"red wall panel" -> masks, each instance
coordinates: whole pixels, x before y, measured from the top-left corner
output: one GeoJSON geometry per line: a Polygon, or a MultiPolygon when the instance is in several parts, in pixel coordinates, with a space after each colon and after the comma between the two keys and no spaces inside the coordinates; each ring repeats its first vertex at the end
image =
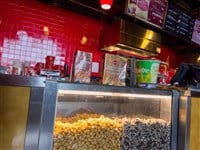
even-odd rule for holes
{"type": "MultiPolygon", "coordinates": [[[[73,59],[73,55],[76,50],[81,50],[91,52],[93,53],[93,61],[101,63],[101,59],[104,52],[99,50],[100,42],[100,34],[102,29],[105,24],[100,21],[87,17],[83,16],[79,14],[50,5],[38,2],[35,0],[0,0],[0,65],[12,65],[13,60],[18,59],[22,61],[31,61],[33,66],[36,62],[44,62],[47,55],[55,55],[56,59],[55,63],[63,65],[66,63],[68,64],[70,69],[73,59]],[[48,27],[49,31],[48,35],[43,32],[44,27],[48,27]],[[81,43],[83,36],[87,39],[85,43],[81,43]]],[[[161,55],[157,57],[159,59],[163,61],[169,61],[170,67],[174,68],[178,62],[175,61],[176,53],[172,50],[168,48],[163,46],[162,48],[161,55]]],[[[97,73],[92,75],[98,75],[97,73]]]]}
{"type": "Polygon", "coordinates": [[[169,63],[169,68],[174,68],[175,64],[175,60],[176,54],[173,50],[165,46],[161,46],[161,51],[160,55],[156,57],[158,59],[165,62],[169,63]]]}
{"type": "Polygon", "coordinates": [[[74,51],[81,50],[91,52],[95,52],[93,57],[93,61],[100,62],[102,52],[99,52],[99,40],[101,28],[101,22],[94,19],[90,18],[65,10],[46,4],[41,3],[33,0],[29,1],[21,0],[4,0],[0,2],[0,59],[0,65],[12,65],[13,60],[18,59],[22,61],[31,61],[33,66],[37,62],[44,62],[47,55],[55,55],[57,59],[55,63],[58,64],[64,65],[64,63],[72,64],[74,51]],[[48,35],[45,34],[43,30],[44,26],[48,27],[49,31],[48,35]],[[81,40],[83,37],[87,37],[87,42],[81,44],[81,40]]]}
{"type": "Polygon", "coordinates": [[[161,47],[161,51],[160,55],[156,57],[156,58],[160,60],[168,63],[169,64],[169,68],[173,68],[174,69],[179,67],[182,61],[183,62],[185,60],[187,60],[183,57],[184,56],[177,53],[177,52],[170,48],[163,45],[161,47]]]}

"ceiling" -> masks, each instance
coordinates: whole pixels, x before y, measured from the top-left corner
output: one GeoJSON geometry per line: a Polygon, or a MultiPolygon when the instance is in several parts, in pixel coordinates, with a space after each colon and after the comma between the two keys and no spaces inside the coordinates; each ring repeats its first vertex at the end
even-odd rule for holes
{"type": "Polygon", "coordinates": [[[113,4],[111,9],[109,10],[105,10],[101,9],[100,5],[99,0],[38,0],[46,3],[55,5],[62,8],[71,10],[93,18],[98,19],[106,20],[113,17],[113,16],[117,16],[123,14],[125,6],[125,4],[126,0],[113,0],[113,4]]]}
{"type": "MultiPolygon", "coordinates": [[[[126,3],[126,0],[113,0],[113,4],[111,9],[109,10],[102,10],[100,7],[99,0],[38,0],[52,5],[55,5],[64,9],[75,11],[83,15],[85,15],[96,19],[100,19],[100,20],[109,22],[110,20],[111,22],[114,17],[118,17],[127,19],[124,14],[125,7],[126,3]]],[[[192,51],[196,52],[196,51],[200,52],[200,46],[196,44],[189,41],[187,41],[178,37],[173,36],[167,33],[163,33],[163,32],[151,26],[149,26],[143,22],[139,20],[137,20],[137,24],[141,24],[145,27],[151,27],[149,28],[160,32],[163,36],[163,44],[173,48],[175,50],[181,53],[189,52],[187,51],[192,51]]],[[[177,6],[179,8],[191,14],[197,18],[200,18],[200,0],[167,0],[177,6]]]]}
{"type": "MultiPolygon", "coordinates": [[[[106,11],[107,10],[102,10],[100,7],[99,0],[38,0],[41,1],[51,4],[61,7],[74,10],[77,11],[79,11],[84,14],[89,15],[92,14],[92,15],[92,17],[106,17],[103,15],[109,16],[109,17],[113,15],[123,14],[125,7],[126,0],[113,0],[113,4],[111,9],[106,11]],[[91,12],[91,11],[95,11],[96,13],[93,14],[91,12]],[[86,9],[90,10],[89,11],[89,13],[86,11],[85,10],[86,9]],[[84,8],[84,10],[83,12],[82,8],[84,8]],[[96,15],[98,16],[95,16],[96,15]]],[[[167,0],[172,3],[178,7],[190,13],[196,17],[199,17],[200,15],[200,0],[167,0]]]]}

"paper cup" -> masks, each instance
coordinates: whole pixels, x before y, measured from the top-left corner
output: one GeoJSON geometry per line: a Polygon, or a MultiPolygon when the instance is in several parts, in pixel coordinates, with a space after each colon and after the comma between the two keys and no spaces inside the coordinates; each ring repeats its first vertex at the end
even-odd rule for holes
{"type": "Polygon", "coordinates": [[[138,60],[135,62],[136,76],[136,82],[139,83],[149,83],[156,84],[157,82],[158,73],[160,62],[156,60],[138,60]]]}

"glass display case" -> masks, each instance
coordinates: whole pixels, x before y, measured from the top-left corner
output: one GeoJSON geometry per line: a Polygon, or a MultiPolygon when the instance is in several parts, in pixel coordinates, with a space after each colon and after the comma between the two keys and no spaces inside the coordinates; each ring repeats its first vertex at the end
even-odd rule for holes
{"type": "Polygon", "coordinates": [[[139,150],[146,149],[150,150],[156,149],[173,150],[177,149],[178,103],[178,92],[167,90],[147,89],[131,87],[120,87],[96,85],[69,83],[60,83],[54,84],[50,80],[50,84],[47,80],[46,85],[47,91],[51,91],[50,95],[44,94],[47,96],[44,100],[43,111],[43,116],[40,133],[39,149],[68,150],[139,150]],[[57,88],[57,92],[52,92],[51,88],[57,88]]]}

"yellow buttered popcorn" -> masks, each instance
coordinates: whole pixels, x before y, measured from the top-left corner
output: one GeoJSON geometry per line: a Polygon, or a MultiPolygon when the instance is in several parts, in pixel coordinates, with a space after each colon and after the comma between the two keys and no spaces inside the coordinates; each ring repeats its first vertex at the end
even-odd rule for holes
{"type": "Polygon", "coordinates": [[[64,118],[58,118],[55,123],[54,134],[54,140],[53,149],[56,150],[61,150],[59,149],[68,150],[120,150],[120,145],[122,134],[122,122],[121,122],[117,119],[110,118],[102,115],[94,114],[88,114],[84,113],[82,114],[78,114],[72,117],[64,118]]]}

